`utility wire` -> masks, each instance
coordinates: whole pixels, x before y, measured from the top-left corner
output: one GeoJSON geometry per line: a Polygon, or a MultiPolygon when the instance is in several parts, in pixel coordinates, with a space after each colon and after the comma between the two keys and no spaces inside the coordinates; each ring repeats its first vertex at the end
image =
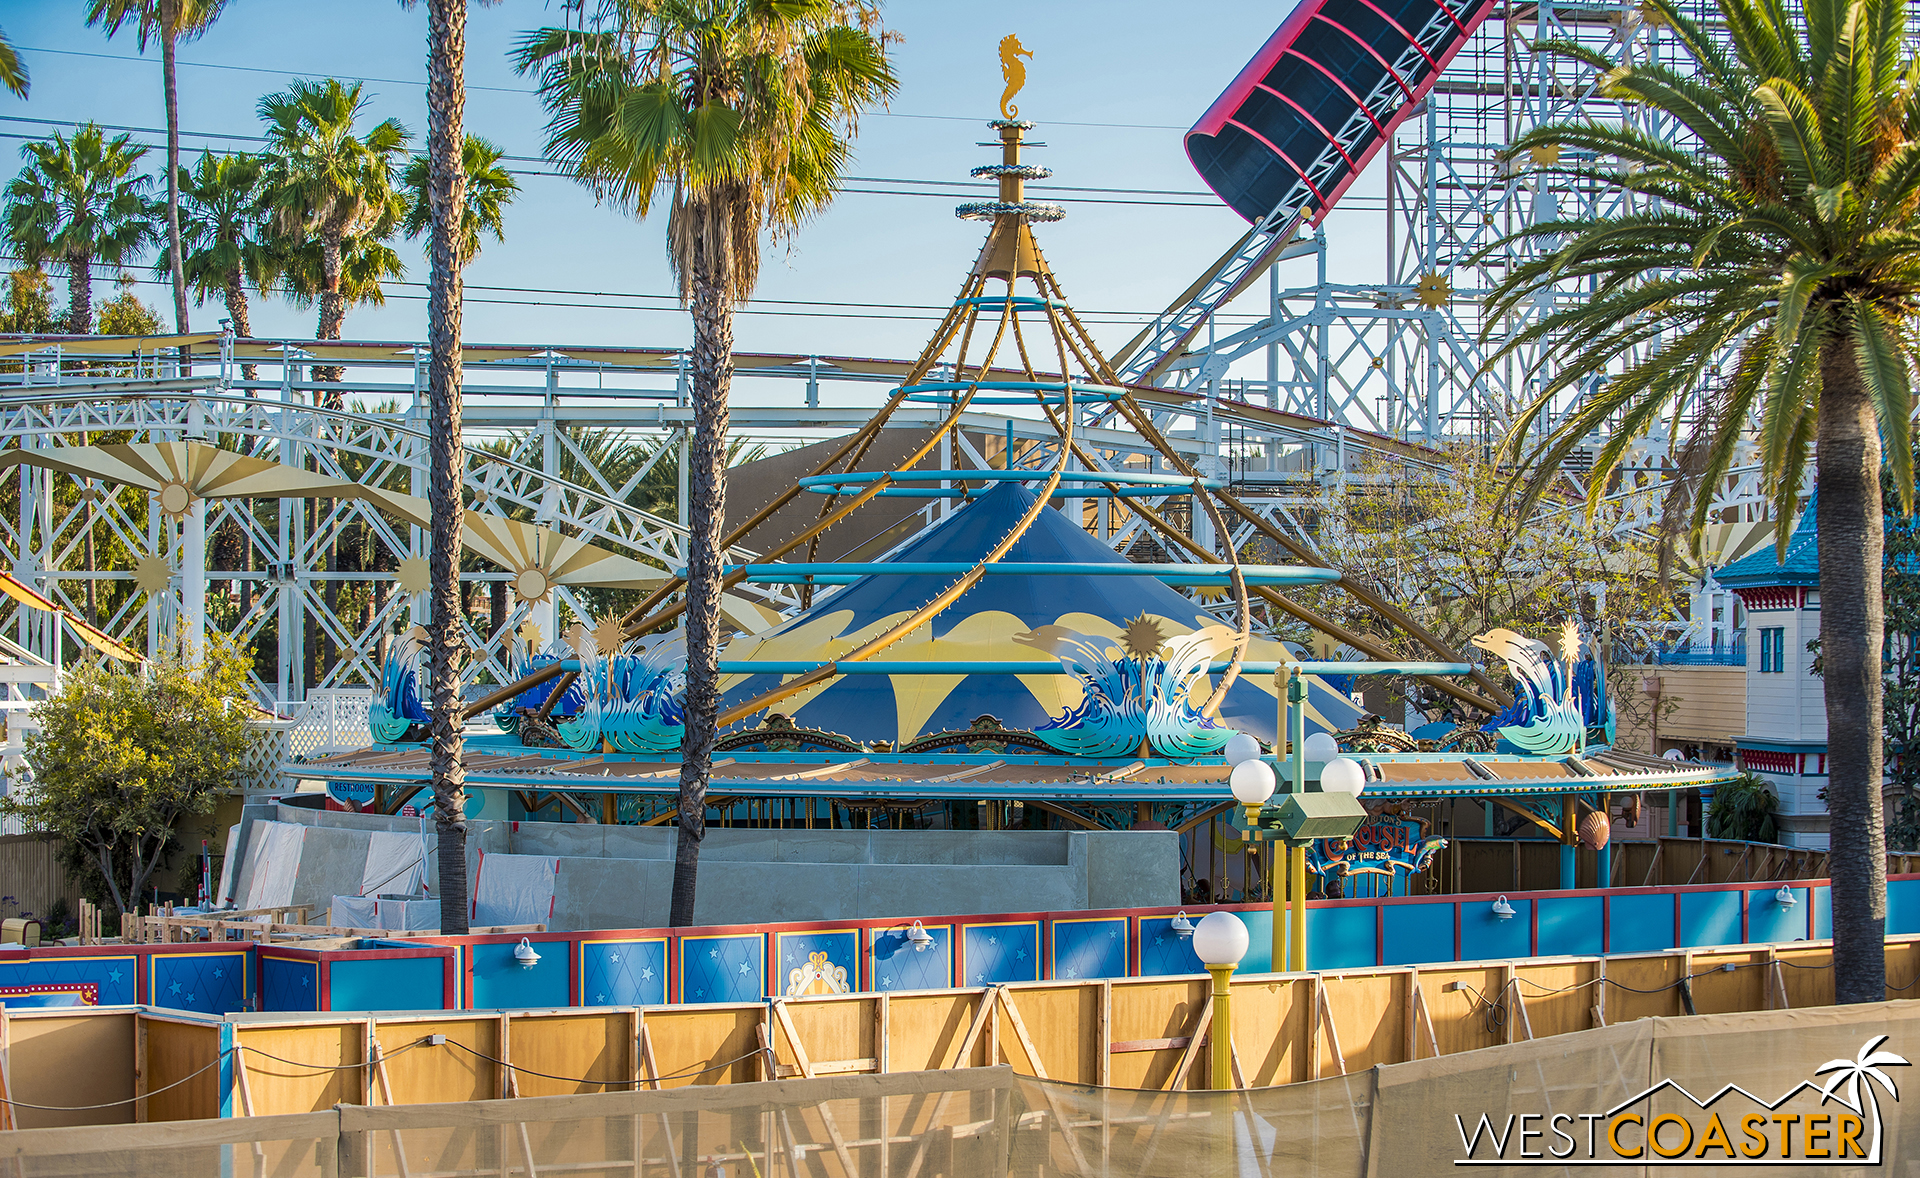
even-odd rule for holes
{"type": "Polygon", "coordinates": [[[764,1053],[761,1049],[756,1049],[727,1061],[704,1068],[687,1070],[657,1077],[639,1078],[629,1081],[611,1081],[553,1075],[518,1066],[491,1056],[449,1038],[444,1045],[451,1046],[515,1072],[561,1082],[588,1084],[628,1084],[657,1083],[721,1070],[764,1053]]]}
{"type": "MultiPolygon", "coordinates": [[[[299,71],[216,62],[199,62],[176,59],[176,66],[261,74],[279,77],[300,77],[321,76],[338,72],[321,70],[299,71]]],[[[158,59],[145,56],[19,46],[20,51],[55,55],[158,64],[158,59]]],[[[1139,130],[1187,131],[1187,126],[1088,121],[1048,120],[1049,125],[1139,130]]],[[[979,123],[985,120],[975,116],[958,116],[886,111],[869,111],[862,116],[979,123]]],[[[532,87],[502,87],[467,84],[464,88],[469,91],[516,94],[533,96],[538,92],[532,87]]],[[[425,79],[405,79],[350,75],[356,81],[424,87],[428,84],[425,79]]]]}

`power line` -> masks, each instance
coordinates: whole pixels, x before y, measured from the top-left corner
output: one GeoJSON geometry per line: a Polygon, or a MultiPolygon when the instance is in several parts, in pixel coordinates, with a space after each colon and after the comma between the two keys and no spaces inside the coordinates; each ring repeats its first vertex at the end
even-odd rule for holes
{"type": "MultiPolygon", "coordinates": [[[[1028,188],[1036,192],[1109,194],[1135,196],[1187,196],[1201,199],[1186,201],[1116,199],[1112,196],[1060,196],[1067,203],[1160,207],[1221,208],[1220,203],[1209,193],[1197,190],[1161,190],[1086,186],[1029,184],[1028,188]]],[[[850,184],[927,186],[926,191],[854,187],[840,189],[843,194],[903,196],[930,196],[937,199],[974,200],[993,187],[986,180],[969,187],[965,181],[884,177],[848,176],[843,179],[850,184]]],[[[264,137],[225,132],[184,131],[180,134],[195,138],[265,143],[264,137]]],[[[0,121],[70,128],[86,125],[81,122],[19,116],[0,116],[0,121]]],[[[534,169],[507,169],[514,177],[574,179],[565,172],[534,169]]],[[[94,124],[107,131],[163,135],[163,128],[110,124],[94,124]]],[[[550,162],[537,156],[502,154],[502,160],[546,166],[550,162]]],[[[37,136],[0,133],[0,139],[37,140],[37,136]]]]}
{"type": "MultiPolygon", "coordinates": [[[[197,62],[176,58],[176,66],[251,73],[280,77],[325,76],[335,71],[298,71],[216,62],[197,62]]],[[[144,56],[21,46],[19,51],[89,58],[159,64],[157,59],[144,56]]],[[[1049,120],[1049,125],[1114,129],[1186,131],[1186,126],[1088,121],[1049,120]]],[[[896,118],[977,123],[985,121],[977,117],[884,111],[868,111],[862,117],[896,118]]],[[[426,79],[405,79],[350,75],[356,81],[423,87],[427,85],[426,79]]],[[[534,96],[536,92],[531,88],[466,85],[465,90],[534,96]]]]}

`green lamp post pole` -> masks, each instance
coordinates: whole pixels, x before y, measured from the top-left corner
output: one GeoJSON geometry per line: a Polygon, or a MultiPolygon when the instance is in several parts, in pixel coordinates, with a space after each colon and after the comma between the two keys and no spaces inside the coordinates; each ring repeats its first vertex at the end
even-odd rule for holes
{"type": "MultiPolygon", "coordinates": [[[[1304,972],[1307,968],[1305,942],[1306,902],[1306,843],[1289,839],[1287,843],[1290,902],[1288,972],[1304,972]]],[[[1287,698],[1291,726],[1290,737],[1292,766],[1290,793],[1305,794],[1305,684],[1301,676],[1293,675],[1288,683],[1287,698]]]]}

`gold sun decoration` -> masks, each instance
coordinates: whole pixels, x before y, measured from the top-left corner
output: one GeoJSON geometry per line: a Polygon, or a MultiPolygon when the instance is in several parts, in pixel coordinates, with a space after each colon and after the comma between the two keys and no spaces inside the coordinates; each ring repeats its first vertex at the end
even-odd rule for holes
{"type": "Polygon", "coordinates": [[[611,614],[597,622],[592,632],[595,645],[602,656],[611,657],[619,652],[625,640],[624,632],[618,617],[611,614]]]}
{"type": "Polygon", "coordinates": [[[416,595],[426,592],[430,587],[430,572],[427,558],[420,556],[410,556],[400,562],[397,569],[397,582],[403,592],[416,595]]]}
{"type": "Polygon", "coordinates": [[[164,555],[154,554],[140,558],[135,569],[135,583],[138,588],[150,594],[159,594],[167,590],[172,574],[171,564],[164,555]]]}
{"type": "Polygon", "coordinates": [[[1445,307],[1451,299],[1453,290],[1450,279],[1445,275],[1437,273],[1428,273],[1419,278],[1415,284],[1416,301],[1424,308],[1436,310],[1445,307]]]}
{"type": "Polygon", "coordinates": [[[1127,622],[1121,637],[1122,645],[1128,655],[1142,660],[1159,655],[1167,636],[1157,621],[1142,613],[1127,622]]]}
{"type": "Polygon", "coordinates": [[[541,629],[536,622],[529,618],[522,623],[518,630],[519,637],[529,652],[537,652],[541,649],[542,637],[541,629]]]}

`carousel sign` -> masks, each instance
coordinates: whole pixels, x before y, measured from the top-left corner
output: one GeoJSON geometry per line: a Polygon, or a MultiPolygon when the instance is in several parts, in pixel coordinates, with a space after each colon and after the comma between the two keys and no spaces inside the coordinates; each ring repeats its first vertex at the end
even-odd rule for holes
{"type": "Polygon", "coordinates": [[[1427,820],[1402,813],[1383,811],[1374,814],[1348,838],[1316,839],[1309,844],[1307,868],[1322,877],[1376,874],[1391,877],[1397,872],[1412,874],[1425,870],[1436,853],[1448,844],[1445,838],[1427,836],[1427,820]]]}

